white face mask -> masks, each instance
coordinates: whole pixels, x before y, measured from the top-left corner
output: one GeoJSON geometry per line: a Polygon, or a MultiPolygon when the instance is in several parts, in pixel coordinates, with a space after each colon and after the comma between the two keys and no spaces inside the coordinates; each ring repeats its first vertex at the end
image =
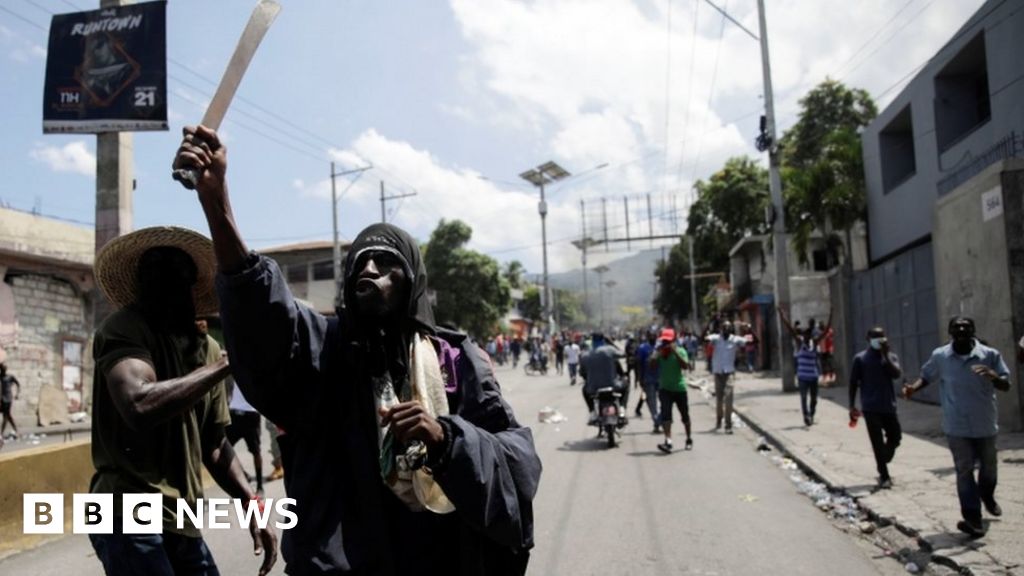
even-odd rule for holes
{"type": "Polygon", "coordinates": [[[882,344],[887,340],[884,338],[870,338],[869,342],[872,349],[879,350],[882,348],[882,344]]]}

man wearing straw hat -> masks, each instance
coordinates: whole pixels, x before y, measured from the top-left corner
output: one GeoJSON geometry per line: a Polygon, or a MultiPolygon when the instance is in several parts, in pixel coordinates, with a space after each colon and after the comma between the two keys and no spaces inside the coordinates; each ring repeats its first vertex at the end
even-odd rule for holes
{"type": "MultiPolygon", "coordinates": [[[[93,404],[92,455],[96,472],[90,483],[90,492],[115,495],[115,510],[120,510],[123,494],[156,493],[163,494],[163,534],[124,534],[120,517],[114,520],[114,534],[90,534],[91,542],[107,574],[218,574],[217,567],[199,531],[187,520],[178,528],[177,499],[184,499],[194,511],[197,499],[203,497],[200,464],[204,465],[219,485],[233,497],[248,500],[255,498],[223,429],[230,421],[222,381],[229,373],[228,363],[214,340],[197,329],[196,316],[217,313],[217,301],[213,290],[214,259],[211,241],[194,231],[173,227],[146,228],[111,240],[96,257],[95,277],[106,298],[119,308],[105,319],[95,334],[93,350],[95,365],[93,404]]],[[[276,560],[276,537],[271,529],[258,529],[254,520],[250,525],[257,555],[267,551],[259,574],[267,574],[276,560]]]]}
{"type": "Polygon", "coordinates": [[[187,128],[173,166],[200,170],[197,192],[211,230],[219,268],[217,283],[226,342],[237,383],[253,406],[287,432],[280,438],[287,493],[296,500],[297,525],[283,534],[282,551],[289,574],[440,574],[486,576],[524,574],[533,542],[532,503],[542,470],[529,429],[520,425],[502,396],[486,353],[464,335],[436,327],[428,297],[426,272],[417,241],[394,225],[374,224],[357,234],[344,264],[343,307],[330,320],[294,299],[275,261],[248,251],[235,224],[225,182],[226,153],[212,130],[187,128]]]}

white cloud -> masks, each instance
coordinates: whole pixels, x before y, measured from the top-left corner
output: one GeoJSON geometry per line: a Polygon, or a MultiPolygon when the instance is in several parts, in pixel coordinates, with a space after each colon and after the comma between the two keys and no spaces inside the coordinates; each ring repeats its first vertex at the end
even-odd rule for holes
{"type": "Polygon", "coordinates": [[[91,177],[95,175],[96,167],[96,158],[93,152],[89,150],[85,141],[73,141],[61,147],[38,144],[29,152],[30,157],[45,164],[52,170],[56,172],[71,172],[91,177]]]}

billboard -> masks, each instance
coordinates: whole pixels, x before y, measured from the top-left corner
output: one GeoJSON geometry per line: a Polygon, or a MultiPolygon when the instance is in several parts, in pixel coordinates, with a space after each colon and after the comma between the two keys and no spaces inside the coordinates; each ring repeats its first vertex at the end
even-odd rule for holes
{"type": "Polygon", "coordinates": [[[92,133],[121,131],[167,130],[166,71],[166,1],[156,1],[53,16],[50,30],[43,100],[43,133],[92,133]]]}

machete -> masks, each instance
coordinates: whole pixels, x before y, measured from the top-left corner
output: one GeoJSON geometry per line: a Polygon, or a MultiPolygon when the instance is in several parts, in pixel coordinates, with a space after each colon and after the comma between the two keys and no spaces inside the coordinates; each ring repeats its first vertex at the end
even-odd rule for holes
{"type": "MultiPolygon", "coordinates": [[[[282,7],[276,0],[260,0],[254,9],[202,120],[202,125],[213,130],[218,129],[256,50],[282,7]]],[[[198,182],[200,175],[199,170],[192,168],[173,170],[173,178],[189,189],[194,189],[198,182]]]]}

